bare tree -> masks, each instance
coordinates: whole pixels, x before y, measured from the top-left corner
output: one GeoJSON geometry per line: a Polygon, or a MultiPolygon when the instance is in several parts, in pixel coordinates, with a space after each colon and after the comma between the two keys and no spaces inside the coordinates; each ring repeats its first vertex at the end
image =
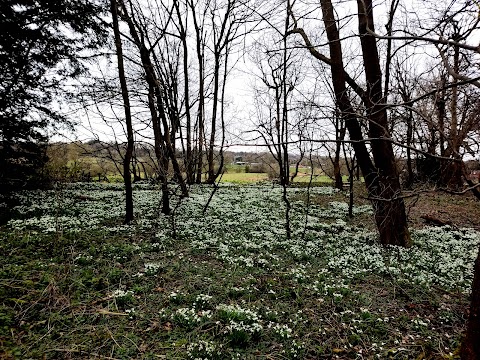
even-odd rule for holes
{"type": "Polygon", "coordinates": [[[153,51],[153,45],[158,43],[165,34],[164,29],[160,29],[159,38],[151,39],[150,37],[148,20],[143,15],[139,6],[135,7],[132,1],[130,0],[127,7],[123,1],[119,2],[121,9],[121,16],[128,26],[130,34],[135,45],[138,50],[142,67],[145,75],[145,80],[148,86],[148,105],[151,117],[153,129],[155,146],[155,152],[159,163],[162,186],[163,199],[162,212],[170,214],[168,180],[168,164],[171,160],[176,179],[181,187],[182,196],[188,196],[188,190],[184,181],[179,164],[175,155],[175,150],[172,139],[171,128],[167,116],[165,86],[155,69],[153,51]]]}
{"type": "Polygon", "coordinates": [[[125,119],[127,131],[127,146],[123,162],[123,175],[125,187],[126,205],[126,211],[124,223],[127,224],[133,220],[133,194],[131,178],[130,165],[132,158],[134,143],[132,121],[130,102],[124,68],[122,43],[120,34],[118,16],[118,5],[115,0],[110,0],[110,8],[112,17],[118,68],[119,81],[120,81],[125,114],[125,119]]]}
{"type": "Polygon", "coordinates": [[[367,84],[367,91],[363,90],[347,73],[343,62],[342,43],[336,23],[333,6],[331,0],[322,0],[321,5],[324,23],[330,51],[330,58],[320,53],[312,44],[305,31],[298,25],[291,7],[289,13],[293,20],[296,27],[289,33],[296,33],[301,35],[307,48],[314,57],[330,65],[332,80],[338,108],[345,121],[346,127],[352,141],[358,163],[362,171],[370,198],[374,207],[376,224],[380,234],[380,243],[406,246],[410,246],[411,242],[408,228],[404,202],[401,193],[399,178],[392,146],[390,139],[387,114],[382,89],[382,76],[380,66],[380,61],[375,38],[367,29],[374,29],[373,10],[371,1],[358,1],[359,34],[363,58],[364,73],[367,84]],[[359,121],[348,96],[347,83],[361,97],[369,124],[370,147],[373,157],[371,158],[362,133],[359,121]]]}

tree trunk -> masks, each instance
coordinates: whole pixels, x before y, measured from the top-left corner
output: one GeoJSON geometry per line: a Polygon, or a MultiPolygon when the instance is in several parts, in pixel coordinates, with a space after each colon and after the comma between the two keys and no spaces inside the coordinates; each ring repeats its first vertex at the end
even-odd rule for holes
{"type": "MultiPolygon", "coordinates": [[[[341,173],[340,160],[340,154],[345,136],[346,130],[341,120],[340,115],[337,110],[335,113],[336,124],[336,134],[335,155],[333,163],[334,178],[335,184],[335,188],[339,189],[339,190],[343,191],[343,181],[341,173]]],[[[353,173],[349,175],[353,178],[353,173]]]]}
{"type": "Polygon", "coordinates": [[[411,148],[413,140],[413,110],[409,108],[409,114],[407,120],[407,137],[406,141],[407,149],[406,147],[407,157],[407,176],[406,187],[409,188],[412,186],[415,181],[415,176],[413,171],[411,151],[411,148]]]}
{"type": "MultiPolygon", "coordinates": [[[[458,122],[458,87],[453,85],[450,103],[450,130],[448,136],[448,145],[441,155],[454,158],[451,160],[441,160],[440,173],[440,181],[439,186],[446,187],[453,190],[461,190],[463,187],[462,172],[463,174],[462,163],[459,153],[461,139],[459,135],[458,122]]],[[[454,49],[453,70],[455,73],[459,73],[459,57],[460,55],[458,45],[454,49]]],[[[453,77],[452,82],[454,85],[458,82],[457,78],[453,77]]],[[[445,104],[443,104],[443,117],[445,117],[445,104]]],[[[444,131],[443,124],[443,120],[441,130],[444,131]]]]}
{"type": "Polygon", "coordinates": [[[345,120],[345,124],[349,132],[353,147],[367,187],[368,193],[375,211],[375,218],[380,237],[380,243],[404,246],[411,246],[411,241],[408,229],[405,208],[400,188],[398,173],[388,131],[386,111],[383,105],[380,67],[375,38],[367,32],[367,22],[370,29],[374,31],[371,0],[358,0],[359,14],[359,24],[368,92],[363,99],[369,119],[369,134],[372,139],[371,146],[375,165],[372,161],[365,143],[358,120],[346,91],[346,78],[344,69],[340,39],[334,15],[333,7],[330,0],[321,0],[323,16],[330,49],[332,80],[338,108],[345,120]]]}
{"type": "Polygon", "coordinates": [[[333,165],[334,179],[334,184],[335,188],[341,190],[339,191],[343,191],[343,181],[341,173],[340,164],[340,159],[339,155],[340,151],[340,146],[337,142],[336,147],[335,156],[333,165]]]}
{"type": "Polygon", "coordinates": [[[162,206],[161,211],[163,214],[168,215],[171,213],[170,202],[170,193],[168,183],[168,157],[164,155],[160,161],[162,161],[162,165],[160,165],[160,178],[162,193],[162,206]]]}
{"type": "Polygon", "coordinates": [[[161,133],[160,123],[155,106],[155,91],[153,85],[149,83],[148,102],[152,119],[152,123],[154,135],[154,148],[159,170],[158,175],[161,184],[162,192],[162,208],[161,212],[166,215],[170,214],[169,197],[170,196],[168,186],[168,159],[164,151],[163,137],[161,133]]]}
{"type": "Polygon", "coordinates": [[[205,181],[209,184],[215,183],[216,177],[214,166],[214,150],[216,131],[216,121],[218,108],[219,88],[220,64],[220,54],[216,53],[215,55],[214,76],[213,102],[211,122],[211,131],[210,138],[207,155],[208,172],[207,181],[205,181]]]}
{"type": "Polygon", "coordinates": [[[178,1],[175,1],[174,4],[179,21],[180,33],[180,39],[182,43],[183,55],[184,88],[184,94],[186,114],[186,155],[185,159],[186,179],[188,185],[194,184],[194,164],[192,146],[192,125],[190,107],[190,90],[189,86],[190,80],[189,81],[188,57],[187,34],[182,19],[178,1]]]}
{"type": "Polygon", "coordinates": [[[229,51],[228,46],[225,55],[224,63],[223,80],[220,98],[220,103],[221,105],[220,110],[220,114],[222,137],[221,144],[219,152],[220,159],[219,166],[216,173],[215,178],[218,178],[219,175],[224,172],[224,165],[225,159],[224,155],[225,135],[226,128],[225,119],[225,97],[226,83],[228,71],[228,59],[229,51]]]}
{"type": "Polygon", "coordinates": [[[463,189],[463,177],[462,160],[457,158],[458,156],[453,155],[453,159],[449,160],[443,159],[440,160],[440,176],[438,186],[447,188],[452,190],[459,191],[463,189]]]}
{"type": "Polygon", "coordinates": [[[139,36],[135,23],[129,16],[126,9],[125,4],[121,2],[124,18],[128,25],[132,37],[139,51],[143,69],[145,72],[145,78],[149,86],[149,104],[154,130],[155,141],[159,140],[162,144],[163,151],[163,155],[171,160],[174,172],[180,186],[183,198],[188,196],[188,190],[182,176],[179,164],[176,158],[174,149],[171,138],[163,100],[162,85],[161,81],[157,78],[152,61],[150,57],[151,53],[144,43],[145,39],[143,35],[139,36]],[[153,88],[156,104],[156,109],[150,102],[153,101],[151,92],[153,88]],[[158,122],[158,126],[157,131],[155,131],[156,121],[158,122]],[[160,125],[164,126],[162,134],[160,125]]]}
{"type": "Polygon", "coordinates": [[[196,176],[195,183],[200,184],[202,180],[203,162],[203,154],[205,126],[205,73],[204,75],[205,59],[204,54],[205,44],[203,40],[203,25],[198,23],[198,21],[195,10],[195,5],[192,0],[188,4],[192,11],[193,18],[192,16],[195,31],[196,43],[196,52],[198,63],[198,71],[199,93],[197,119],[197,132],[198,130],[197,139],[196,164],[196,176]]]}
{"type": "Polygon", "coordinates": [[[371,148],[377,172],[374,179],[371,193],[376,198],[373,202],[375,213],[375,217],[382,244],[388,244],[404,246],[410,246],[411,241],[408,229],[404,202],[402,197],[398,171],[388,128],[388,119],[382,91],[382,77],[376,39],[367,29],[374,31],[373,10],[372,0],[357,0],[358,7],[359,29],[367,87],[366,107],[369,120],[369,135],[372,139],[371,148]]]}
{"type": "MultiPolygon", "coordinates": [[[[290,164],[288,150],[289,130],[288,125],[289,121],[288,102],[288,95],[290,86],[287,86],[288,56],[287,37],[283,36],[283,45],[282,54],[283,58],[282,63],[282,91],[281,89],[282,97],[281,138],[282,140],[283,161],[284,173],[282,177],[282,185],[286,186],[290,184],[290,164]]],[[[288,31],[290,18],[287,16],[285,20],[284,30],[285,35],[288,31]]],[[[291,6],[289,0],[287,3],[287,9],[291,6]]],[[[290,206],[289,202],[287,205],[287,213],[288,213],[290,206]]],[[[287,232],[288,238],[290,238],[289,229],[288,227],[287,232]]]]}
{"type": "Polygon", "coordinates": [[[118,15],[118,5],[116,0],[111,0],[110,2],[113,24],[114,36],[116,49],[118,69],[124,107],[127,135],[127,146],[125,156],[123,160],[123,175],[125,187],[125,192],[126,200],[124,225],[132,221],[134,216],[133,211],[133,194],[130,170],[130,164],[132,157],[134,146],[134,141],[132,124],[131,111],[123,61],[123,51],[119,28],[118,15]]]}
{"type": "Polygon", "coordinates": [[[475,262],[474,273],[474,278],[472,288],[470,311],[467,329],[465,337],[462,343],[460,355],[462,360],[480,360],[480,251],[475,262]]]}

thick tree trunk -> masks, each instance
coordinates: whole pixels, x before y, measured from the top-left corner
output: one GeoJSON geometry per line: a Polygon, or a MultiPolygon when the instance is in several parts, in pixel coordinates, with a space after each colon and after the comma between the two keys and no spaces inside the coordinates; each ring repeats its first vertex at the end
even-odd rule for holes
{"type": "Polygon", "coordinates": [[[125,156],[123,160],[123,175],[125,187],[126,204],[125,209],[126,209],[124,223],[127,224],[131,222],[134,216],[133,209],[133,194],[130,170],[130,164],[132,157],[134,146],[134,142],[131,112],[128,90],[125,75],[123,57],[123,51],[119,28],[118,15],[118,5],[116,0],[111,0],[110,4],[112,16],[115,44],[116,48],[118,69],[124,107],[127,135],[127,146],[125,156]]]}
{"type": "Polygon", "coordinates": [[[377,172],[374,179],[371,194],[377,199],[373,201],[375,212],[375,217],[382,244],[388,244],[404,246],[409,246],[411,242],[408,228],[404,202],[402,197],[398,171],[388,128],[388,119],[382,91],[382,76],[377,46],[376,39],[368,30],[375,31],[373,17],[373,6],[371,0],[357,0],[358,7],[359,29],[367,87],[366,107],[369,120],[369,134],[372,139],[371,148],[377,172]]]}
{"type": "Polygon", "coordinates": [[[332,78],[337,105],[345,120],[345,124],[349,132],[353,147],[367,187],[368,193],[374,208],[376,222],[382,244],[391,244],[403,246],[410,246],[411,242],[408,230],[405,208],[401,193],[398,173],[388,131],[386,111],[382,103],[381,75],[377,48],[375,38],[367,33],[367,24],[373,30],[373,17],[371,11],[371,1],[358,0],[359,12],[359,22],[365,73],[368,86],[368,91],[364,99],[366,110],[370,121],[369,125],[372,151],[375,165],[370,157],[357,119],[346,90],[346,78],[344,69],[340,39],[336,23],[332,4],[330,0],[320,0],[330,49],[332,78]]]}
{"type": "Polygon", "coordinates": [[[399,182],[398,177],[382,176],[376,174],[376,178],[370,186],[369,195],[372,199],[372,204],[374,208],[374,215],[376,223],[380,236],[381,243],[385,245],[395,245],[407,247],[411,246],[411,239],[408,229],[406,213],[403,198],[400,197],[399,182]]]}
{"type": "Polygon", "coordinates": [[[452,190],[459,191],[463,189],[463,162],[459,159],[455,159],[450,160],[440,159],[440,175],[439,180],[437,186],[444,187],[452,190]]]}
{"type": "Polygon", "coordinates": [[[480,251],[475,262],[474,273],[474,278],[472,288],[470,311],[467,329],[465,337],[462,343],[460,356],[462,360],[480,360],[480,251]]]}

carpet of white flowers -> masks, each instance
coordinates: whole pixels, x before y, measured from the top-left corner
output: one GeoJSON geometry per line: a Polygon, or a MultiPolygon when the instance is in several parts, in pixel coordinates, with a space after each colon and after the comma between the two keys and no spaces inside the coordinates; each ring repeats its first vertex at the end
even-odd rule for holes
{"type": "Polygon", "coordinates": [[[292,235],[288,240],[285,229],[285,209],[280,188],[269,185],[247,186],[221,185],[205,208],[213,188],[205,186],[192,187],[188,199],[172,198],[173,215],[160,215],[160,191],[150,184],[136,184],[134,192],[135,220],[132,225],[122,225],[124,193],[121,184],[90,184],[65,185],[49,191],[31,191],[17,194],[11,220],[1,228],[0,345],[0,358],[229,359],[320,359],[325,358],[364,359],[455,358],[465,325],[473,265],[480,241],[480,234],[474,230],[445,227],[428,227],[412,231],[413,248],[381,247],[377,242],[377,234],[361,223],[371,221],[372,209],[365,205],[354,207],[354,222],[348,218],[347,197],[330,187],[307,188],[292,188],[287,191],[292,207],[290,215],[292,235]],[[306,198],[323,200],[306,203],[306,198]]]}

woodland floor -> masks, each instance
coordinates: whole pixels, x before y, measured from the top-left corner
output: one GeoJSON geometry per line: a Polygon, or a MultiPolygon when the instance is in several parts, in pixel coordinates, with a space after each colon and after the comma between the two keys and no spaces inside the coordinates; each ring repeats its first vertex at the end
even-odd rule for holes
{"type": "Polygon", "coordinates": [[[17,195],[12,219],[0,230],[0,281],[0,359],[365,359],[456,359],[467,317],[472,270],[480,241],[480,208],[471,194],[458,196],[442,193],[426,192],[406,200],[414,245],[411,249],[384,248],[377,244],[371,208],[365,199],[361,183],[356,185],[354,219],[348,219],[347,194],[325,186],[313,187],[309,194],[305,187],[290,189],[292,237],[286,237],[281,189],[270,184],[243,186],[222,184],[205,210],[212,189],[206,186],[192,187],[190,198],[180,202],[174,198],[175,216],[159,215],[159,190],[145,183],[134,186],[136,221],[130,226],[122,225],[123,191],[119,184],[73,184],[50,191],[23,192],[17,195]],[[432,226],[432,218],[450,225],[432,226]]]}

